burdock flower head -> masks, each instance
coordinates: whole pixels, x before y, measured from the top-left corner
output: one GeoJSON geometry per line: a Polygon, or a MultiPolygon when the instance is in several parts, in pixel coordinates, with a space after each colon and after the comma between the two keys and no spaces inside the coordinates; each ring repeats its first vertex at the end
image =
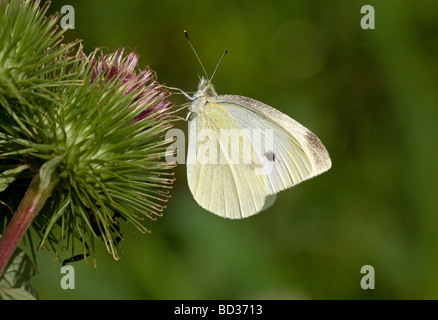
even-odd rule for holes
{"type": "Polygon", "coordinates": [[[69,85],[45,85],[43,90],[37,87],[28,87],[34,94],[26,96],[26,101],[0,94],[0,215],[8,224],[0,242],[0,275],[15,247],[31,223],[41,237],[39,247],[49,246],[58,253],[68,247],[67,257],[84,256],[93,251],[95,239],[103,240],[109,252],[118,259],[118,244],[122,237],[119,223],[125,221],[134,225],[142,232],[148,232],[146,221],[154,220],[161,215],[167,201],[173,181],[173,165],[165,162],[166,148],[171,141],[165,140],[165,132],[172,127],[171,103],[167,99],[169,94],[156,80],[154,72],[148,69],[137,70],[139,56],[136,52],[125,53],[124,48],[106,56],[101,50],[96,50],[87,57],[80,47],[73,56],[69,51],[51,61],[61,66],[51,70],[43,77],[52,79],[54,83],[60,79],[69,85]],[[19,193],[23,184],[28,191],[19,193]],[[17,202],[17,196],[23,199],[17,202]]]}

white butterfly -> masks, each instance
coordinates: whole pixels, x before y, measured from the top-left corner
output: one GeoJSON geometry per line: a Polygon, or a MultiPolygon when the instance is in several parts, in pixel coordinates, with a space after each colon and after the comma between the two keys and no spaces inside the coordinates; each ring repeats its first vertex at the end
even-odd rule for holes
{"type": "Polygon", "coordinates": [[[324,172],[332,166],[328,152],[317,136],[296,121],[279,111],[254,99],[236,95],[217,95],[210,80],[202,77],[196,94],[191,97],[187,161],[187,177],[190,190],[198,204],[205,209],[220,216],[233,219],[239,219],[251,216],[265,209],[273,204],[277,193],[324,172]]]}

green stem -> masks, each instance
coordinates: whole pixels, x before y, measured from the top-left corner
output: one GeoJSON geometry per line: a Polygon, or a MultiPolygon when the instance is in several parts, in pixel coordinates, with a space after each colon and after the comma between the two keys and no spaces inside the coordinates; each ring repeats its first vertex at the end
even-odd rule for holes
{"type": "Polygon", "coordinates": [[[49,180],[42,183],[40,173],[37,173],[34,177],[28,189],[17,210],[13,216],[0,240],[0,277],[1,277],[13,253],[27,230],[38,213],[42,208],[49,197],[58,181],[58,176],[55,172],[51,172],[49,180]]]}

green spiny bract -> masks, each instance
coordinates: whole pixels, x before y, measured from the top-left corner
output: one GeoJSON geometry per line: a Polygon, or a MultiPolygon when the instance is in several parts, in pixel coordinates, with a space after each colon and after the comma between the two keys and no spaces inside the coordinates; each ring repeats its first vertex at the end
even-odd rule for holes
{"type": "Polygon", "coordinates": [[[22,0],[11,0],[7,1],[0,1],[0,97],[3,103],[5,98],[13,98],[25,103],[29,96],[37,96],[50,99],[48,88],[52,86],[69,84],[69,80],[60,78],[55,82],[48,75],[69,65],[70,60],[60,60],[59,57],[63,56],[75,46],[77,42],[62,44],[64,30],[58,27],[59,14],[46,16],[49,5],[48,1],[40,8],[40,1],[22,0]]]}
{"type": "MultiPolygon", "coordinates": [[[[143,71],[137,70],[138,55],[133,52],[126,54],[123,49],[107,56],[97,50],[88,56],[84,55],[81,47],[72,55],[73,44],[52,49],[56,54],[46,51],[35,74],[18,73],[23,80],[18,81],[4,74],[0,79],[0,88],[7,90],[13,82],[12,94],[0,93],[0,192],[0,210],[10,215],[9,210],[16,205],[16,196],[23,196],[14,190],[24,181],[28,181],[38,172],[44,180],[43,168],[49,164],[55,171],[58,181],[52,194],[32,225],[41,236],[40,248],[48,243],[57,253],[66,248],[74,249],[75,238],[83,242],[79,252],[93,251],[95,238],[103,240],[109,252],[117,259],[117,245],[121,238],[118,218],[126,220],[143,232],[147,231],[142,218],[147,217],[153,220],[161,214],[169,197],[169,190],[173,184],[172,171],[174,165],[165,161],[166,148],[170,142],[164,138],[165,133],[172,125],[174,119],[170,111],[172,105],[166,98],[170,95],[156,82],[154,73],[148,69],[143,71]]],[[[0,4],[0,11],[4,9],[5,3],[0,4]]],[[[7,61],[15,61],[12,57],[7,61]]]]}

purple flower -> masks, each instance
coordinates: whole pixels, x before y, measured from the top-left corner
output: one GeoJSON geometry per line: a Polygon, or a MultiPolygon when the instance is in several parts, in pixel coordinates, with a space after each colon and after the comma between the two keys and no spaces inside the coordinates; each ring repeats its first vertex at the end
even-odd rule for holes
{"type": "Polygon", "coordinates": [[[139,54],[133,51],[125,56],[125,47],[111,54],[104,55],[100,49],[100,56],[93,61],[95,68],[92,78],[93,82],[102,71],[108,82],[118,78],[121,83],[121,87],[124,87],[124,93],[128,94],[134,91],[138,92],[133,102],[137,105],[135,107],[145,109],[133,120],[136,122],[141,120],[152,114],[156,115],[161,114],[160,120],[169,117],[168,110],[173,104],[166,99],[171,95],[165,88],[156,81],[156,76],[155,72],[148,68],[141,70],[136,70],[139,58],[139,54]]]}

